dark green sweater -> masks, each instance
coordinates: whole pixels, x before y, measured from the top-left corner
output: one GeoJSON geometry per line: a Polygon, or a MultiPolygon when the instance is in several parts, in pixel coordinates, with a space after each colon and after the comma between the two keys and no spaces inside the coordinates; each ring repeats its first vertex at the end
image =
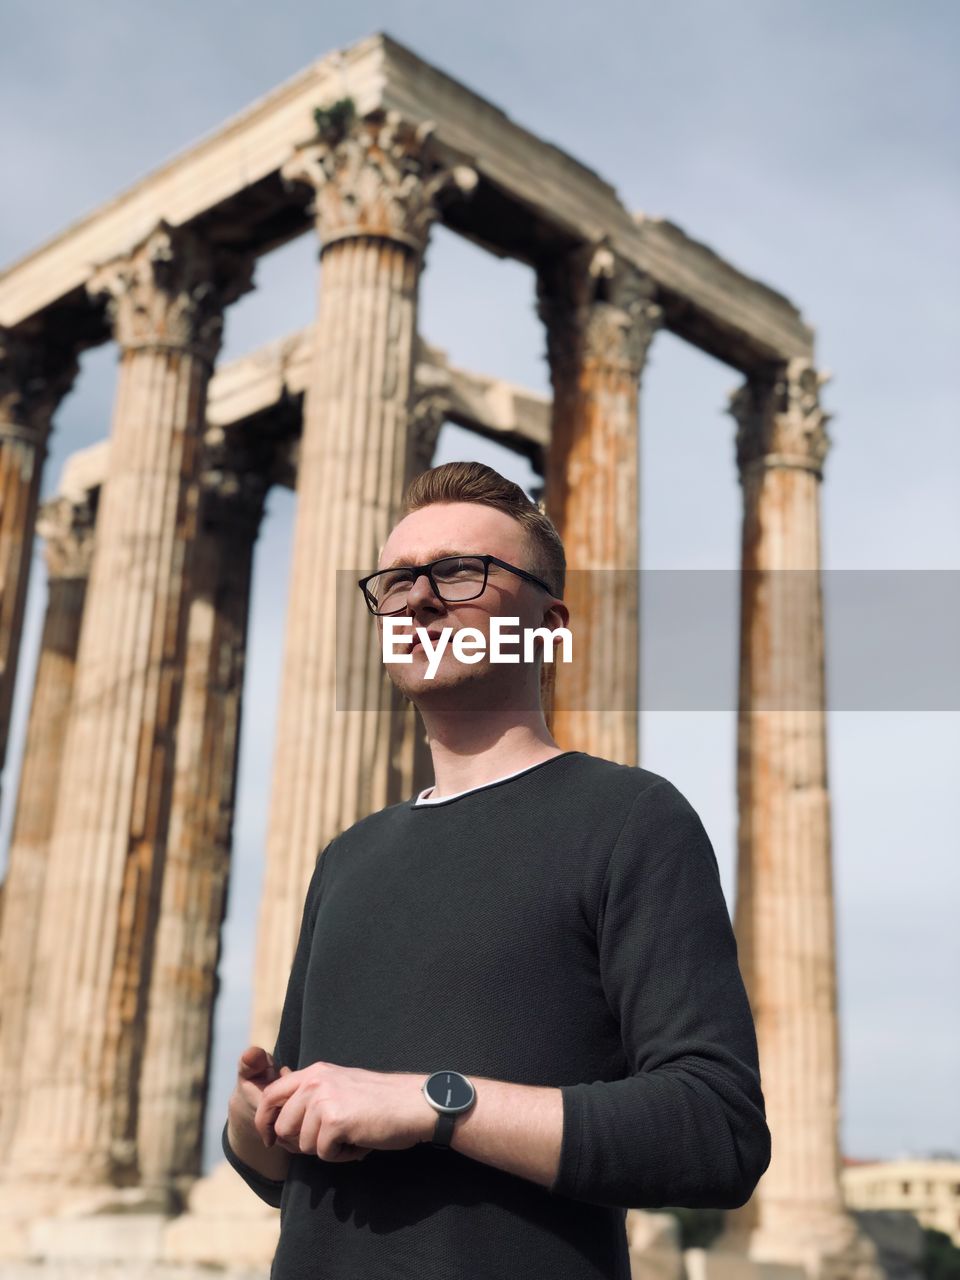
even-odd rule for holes
{"type": "Polygon", "coordinates": [[[404,1151],[374,1151],[362,1161],[341,1164],[296,1154],[283,1183],[264,1179],[235,1156],[222,1132],[224,1154],[262,1199],[281,1208],[281,1232],[270,1277],[280,1280],[629,1280],[625,1207],[735,1207],[746,1202],[770,1160],[770,1141],[760,1084],[755,1032],[713,848],[696,811],[673,784],[653,772],[570,751],[516,775],[434,804],[404,801],[363,819],[326,846],[311,879],[274,1053],[278,1063],[298,1069],[319,1060],[375,1070],[427,1073],[449,1066],[468,1075],[563,1089],[563,1137],[557,1179],[550,1189],[457,1153],[422,1144],[404,1151]]]}

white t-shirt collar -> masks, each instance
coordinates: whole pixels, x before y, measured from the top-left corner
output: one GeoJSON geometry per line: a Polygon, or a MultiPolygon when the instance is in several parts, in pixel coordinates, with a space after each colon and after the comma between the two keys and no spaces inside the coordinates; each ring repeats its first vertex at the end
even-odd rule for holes
{"type": "MultiPolygon", "coordinates": [[[[439,804],[458,797],[490,786],[528,771],[547,761],[538,761],[533,764],[526,766],[480,784],[451,794],[432,798],[430,794],[436,784],[420,791],[414,802],[415,806],[435,804],[439,804]]],[[[547,757],[548,761],[559,757],[547,757]]],[[[568,754],[568,752],[562,752],[557,754],[568,754]]]]}

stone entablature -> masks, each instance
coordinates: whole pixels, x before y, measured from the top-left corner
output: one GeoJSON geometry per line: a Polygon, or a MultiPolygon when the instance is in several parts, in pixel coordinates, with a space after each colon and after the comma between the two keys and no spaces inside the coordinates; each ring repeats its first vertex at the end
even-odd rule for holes
{"type": "Polygon", "coordinates": [[[66,325],[94,264],[124,253],[153,230],[159,217],[176,227],[200,219],[226,241],[262,254],[309,228],[308,199],[284,185],[280,173],[293,148],[310,140],[313,109],[347,96],[353,99],[360,117],[375,111],[395,111],[414,127],[433,121],[436,147],[454,163],[469,163],[502,216],[493,218],[462,208],[450,213],[448,224],[496,250],[533,263],[565,247],[606,235],[617,254],[652,278],[663,297],[666,327],[714,355],[744,369],[812,353],[813,333],[787,298],[741,272],[668,221],[628,212],[612,187],[586,166],[522,128],[497,108],[387,36],[379,34],[317,61],[204,139],[0,274],[0,324],[16,326],[43,311],[55,310],[66,325]]]}

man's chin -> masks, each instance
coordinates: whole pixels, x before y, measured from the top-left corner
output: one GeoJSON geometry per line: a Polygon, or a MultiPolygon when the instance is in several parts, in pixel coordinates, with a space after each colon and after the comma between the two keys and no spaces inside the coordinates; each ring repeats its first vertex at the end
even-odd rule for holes
{"type": "Polygon", "coordinates": [[[421,700],[453,691],[468,685],[473,686],[483,674],[476,666],[457,664],[452,666],[442,659],[432,678],[428,678],[427,662],[415,656],[413,664],[393,664],[387,668],[390,678],[401,694],[412,700],[421,700]]]}

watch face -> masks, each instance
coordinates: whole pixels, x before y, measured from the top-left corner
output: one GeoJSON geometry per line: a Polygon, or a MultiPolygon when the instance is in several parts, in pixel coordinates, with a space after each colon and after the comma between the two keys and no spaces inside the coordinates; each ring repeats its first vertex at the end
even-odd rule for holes
{"type": "Polygon", "coordinates": [[[460,1072],[443,1070],[432,1074],[425,1083],[425,1089],[431,1101],[445,1111],[456,1111],[466,1109],[473,1101],[475,1092],[470,1082],[460,1072]]]}

